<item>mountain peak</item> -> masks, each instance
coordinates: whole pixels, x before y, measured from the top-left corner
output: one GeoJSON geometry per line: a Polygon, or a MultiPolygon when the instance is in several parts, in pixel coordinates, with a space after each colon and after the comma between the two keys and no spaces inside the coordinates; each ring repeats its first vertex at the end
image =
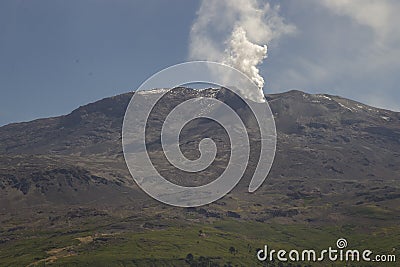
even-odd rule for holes
{"type": "MultiPolygon", "coordinates": [[[[51,153],[59,154],[84,153],[94,153],[119,154],[122,148],[114,142],[119,143],[121,138],[121,127],[126,108],[134,92],[131,92],[110,97],[79,107],[67,115],[46,119],[37,120],[26,123],[19,123],[0,127],[0,153],[30,153],[34,154],[51,153]]],[[[268,101],[275,117],[278,132],[285,134],[306,134],[310,125],[318,123],[332,129],[341,129],[348,131],[355,129],[361,130],[373,127],[383,130],[377,133],[375,129],[373,134],[389,133],[393,141],[397,138],[400,119],[400,113],[374,108],[357,102],[336,96],[324,94],[310,94],[295,90],[283,93],[266,95],[268,101]]],[[[223,90],[210,88],[202,90],[179,87],[170,91],[168,96],[178,102],[187,98],[188,95],[222,98],[230,98],[223,90]]],[[[144,96],[154,93],[161,93],[168,89],[155,89],[138,93],[144,96]]],[[[348,133],[349,137],[356,133],[348,133]]]]}
{"type": "MultiPolygon", "coordinates": [[[[240,194],[234,191],[220,203],[227,203],[226,207],[233,207],[232,202],[239,198],[243,204],[250,199],[251,207],[255,203],[269,203],[286,208],[288,203],[303,207],[303,197],[315,198],[317,204],[311,213],[303,208],[295,217],[296,221],[320,212],[321,203],[329,214],[337,212],[337,208],[324,204],[346,199],[341,205],[351,208],[357,203],[370,203],[376,199],[395,202],[398,197],[395,193],[400,175],[400,113],[376,109],[348,99],[324,94],[309,94],[299,91],[290,91],[285,93],[266,95],[275,119],[278,137],[275,160],[267,181],[254,195],[246,194],[248,186],[249,175],[245,176],[237,186],[240,194]],[[370,188],[378,188],[379,197],[376,193],[370,188]]],[[[121,132],[125,110],[133,94],[126,93],[82,106],[67,115],[0,127],[0,191],[0,202],[6,210],[17,196],[20,202],[15,202],[15,207],[51,203],[59,212],[59,198],[67,204],[100,206],[95,197],[106,195],[121,210],[129,201],[136,210],[141,211],[142,203],[151,201],[133,182],[123,158],[121,132]]],[[[198,147],[196,142],[205,136],[215,139],[220,147],[225,149],[223,132],[208,121],[197,121],[185,130],[187,134],[182,137],[182,152],[194,159],[198,154],[198,147]]],[[[224,90],[214,89],[197,90],[179,87],[167,92],[167,109],[192,97],[214,97],[232,103],[240,111],[242,103],[224,90]]],[[[222,157],[212,169],[203,176],[188,180],[187,174],[176,174],[167,163],[161,169],[172,176],[171,180],[186,186],[185,182],[202,183],[224,169],[222,164],[226,158],[222,157]]],[[[265,212],[253,213],[252,208],[242,208],[242,217],[265,221],[265,212]]],[[[159,125],[166,109],[162,105],[160,109],[155,109],[152,123],[159,125]]],[[[158,135],[154,134],[150,147],[152,154],[162,155],[154,147],[160,147],[158,135]]],[[[209,206],[215,214],[222,207],[209,206]]],[[[146,92],[140,96],[146,101],[146,92]]],[[[221,156],[228,154],[223,150],[221,156]]]]}

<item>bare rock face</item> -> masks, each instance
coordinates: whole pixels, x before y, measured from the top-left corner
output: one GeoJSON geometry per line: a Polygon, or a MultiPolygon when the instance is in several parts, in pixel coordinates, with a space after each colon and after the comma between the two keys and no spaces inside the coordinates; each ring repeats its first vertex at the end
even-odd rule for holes
{"type": "MultiPolygon", "coordinates": [[[[202,214],[218,218],[225,216],[241,219],[264,221],[275,217],[296,220],[329,220],[330,215],[338,213],[351,219],[352,207],[383,203],[389,212],[397,213],[400,202],[400,113],[375,108],[337,96],[308,94],[298,91],[266,96],[275,117],[278,135],[277,153],[270,175],[262,187],[252,195],[246,191],[250,177],[244,177],[237,188],[229,195],[208,207],[202,214]],[[230,203],[239,202],[243,205],[242,213],[229,211],[230,203]],[[306,199],[311,203],[309,210],[299,209],[306,199]]],[[[54,207],[68,205],[77,205],[93,208],[108,206],[138,210],[149,202],[161,208],[163,204],[155,202],[138,188],[130,176],[123,158],[121,140],[121,131],[124,114],[133,92],[105,99],[83,106],[64,116],[7,125],[0,128],[0,208],[5,213],[11,209],[50,204],[54,207]]],[[[181,173],[170,177],[174,182],[186,185],[204,184],[216,178],[222,172],[227,160],[224,144],[227,140],[225,132],[212,121],[200,119],[188,124],[180,141],[183,153],[189,158],[198,158],[197,143],[204,137],[214,138],[222,160],[203,177],[188,177],[181,173]]],[[[187,99],[200,96],[217,98],[230,104],[245,117],[249,114],[242,102],[223,89],[194,90],[186,88],[174,88],[165,98],[165,103],[155,108],[149,124],[159,127],[169,108],[187,99]]],[[[149,149],[159,151],[159,137],[155,136],[149,144],[149,149]]],[[[171,166],[165,164],[164,173],[169,174],[171,166]]]]}

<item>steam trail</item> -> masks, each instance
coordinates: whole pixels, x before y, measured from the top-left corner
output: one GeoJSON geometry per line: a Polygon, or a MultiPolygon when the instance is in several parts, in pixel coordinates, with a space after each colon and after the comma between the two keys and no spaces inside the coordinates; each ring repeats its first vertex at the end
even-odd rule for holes
{"type": "MultiPolygon", "coordinates": [[[[279,14],[279,5],[272,6],[267,2],[262,4],[255,0],[203,0],[197,13],[197,18],[192,26],[190,35],[189,58],[195,60],[207,60],[221,62],[236,68],[244,73],[259,87],[258,98],[263,98],[264,79],[260,74],[258,67],[267,56],[267,43],[285,34],[291,33],[295,31],[295,26],[285,23],[283,18],[279,14]]],[[[254,98],[254,92],[248,92],[249,98],[254,98]]]]}
{"type": "Polygon", "coordinates": [[[236,68],[241,71],[253,80],[253,81],[261,90],[264,85],[264,79],[259,75],[259,70],[256,66],[262,63],[263,59],[267,58],[267,46],[265,45],[261,46],[253,43],[248,40],[246,36],[246,32],[241,26],[235,28],[229,41],[228,47],[225,51],[227,55],[223,63],[230,65],[236,68]]]}

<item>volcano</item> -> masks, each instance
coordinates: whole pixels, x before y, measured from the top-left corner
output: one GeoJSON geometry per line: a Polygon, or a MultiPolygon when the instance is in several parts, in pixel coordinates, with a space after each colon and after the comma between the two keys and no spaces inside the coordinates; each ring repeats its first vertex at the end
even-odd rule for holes
{"type": "MultiPolygon", "coordinates": [[[[145,246],[136,253],[121,259],[145,266],[151,261],[177,264],[184,263],[185,246],[178,248],[168,257],[146,254],[153,246],[147,233],[176,231],[177,227],[183,229],[203,229],[199,246],[207,240],[207,232],[230,236],[227,240],[236,246],[242,237],[249,239],[249,251],[254,254],[254,243],[260,244],[257,235],[243,233],[235,235],[229,225],[236,225],[237,229],[251,225],[257,229],[270,229],[271,225],[285,225],[278,239],[294,235],[288,244],[295,245],[297,240],[290,227],[324,229],[339,234],[348,229],[348,234],[359,233],[360,241],[371,232],[382,233],[381,240],[386,237],[392,240],[400,236],[399,220],[400,208],[400,113],[376,108],[337,96],[322,94],[309,94],[299,91],[290,91],[285,93],[265,95],[275,118],[278,137],[276,156],[269,176],[255,193],[248,193],[247,188],[250,177],[245,176],[235,189],[222,199],[203,207],[193,208],[174,208],[153,200],[135,184],[124,162],[121,140],[121,131],[124,114],[133,93],[128,93],[100,100],[78,108],[68,115],[0,126],[0,263],[11,264],[51,263],[50,256],[55,256],[54,263],[86,262],[84,258],[116,246],[120,237],[123,242],[137,242],[135,233],[141,233],[145,246]],[[20,245],[28,250],[33,246],[26,240],[36,240],[42,249],[69,248],[52,254],[35,251],[20,253],[12,251],[20,245]],[[46,244],[39,240],[44,237],[50,241],[46,244]],[[127,241],[125,235],[133,237],[127,241]],[[89,237],[87,242],[81,238],[89,237]]],[[[156,109],[149,124],[160,125],[168,107],[194,97],[213,97],[230,103],[240,110],[242,104],[222,89],[208,89],[200,90],[180,87],[171,90],[164,105],[156,109]]],[[[183,153],[189,158],[198,158],[197,141],[207,137],[213,138],[223,152],[224,132],[209,120],[199,120],[189,125],[180,141],[183,153]]],[[[163,165],[163,173],[171,174],[170,180],[185,185],[199,185],[210,181],[224,169],[226,158],[222,152],[219,164],[200,177],[172,173],[169,165],[163,165]]],[[[217,258],[199,248],[210,260],[220,265],[233,255],[217,258]]],[[[154,135],[147,146],[156,152],[160,140],[154,135]]],[[[154,90],[138,93],[144,95],[158,92],[154,90]]],[[[173,239],[161,241],[174,244],[173,239]]],[[[217,248],[227,246],[223,241],[217,248]]],[[[372,245],[377,240],[369,239],[372,245]]],[[[112,262],[113,257],[104,258],[112,262]]]]}

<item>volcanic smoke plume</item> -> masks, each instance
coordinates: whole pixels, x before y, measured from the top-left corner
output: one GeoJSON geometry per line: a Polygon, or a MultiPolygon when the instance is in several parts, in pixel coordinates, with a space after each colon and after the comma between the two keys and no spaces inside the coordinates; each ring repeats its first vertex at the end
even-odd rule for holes
{"type": "Polygon", "coordinates": [[[267,45],[260,46],[249,41],[246,37],[246,31],[240,26],[235,28],[229,41],[227,49],[225,51],[227,55],[224,60],[223,63],[230,65],[238,69],[244,73],[253,80],[253,81],[261,90],[264,85],[264,79],[259,75],[259,70],[256,66],[261,63],[262,63],[263,59],[267,57],[267,45]]]}
{"type": "Polygon", "coordinates": [[[258,67],[267,56],[267,44],[274,39],[278,39],[281,35],[291,33],[295,31],[295,27],[285,23],[283,19],[279,14],[279,5],[272,6],[267,2],[263,4],[256,0],[203,0],[197,13],[197,17],[191,29],[190,40],[189,55],[190,59],[197,60],[207,60],[224,63],[233,67],[239,70],[248,76],[258,87],[260,97],[263,98],[264,79],[260,75],[258,67]]]}

